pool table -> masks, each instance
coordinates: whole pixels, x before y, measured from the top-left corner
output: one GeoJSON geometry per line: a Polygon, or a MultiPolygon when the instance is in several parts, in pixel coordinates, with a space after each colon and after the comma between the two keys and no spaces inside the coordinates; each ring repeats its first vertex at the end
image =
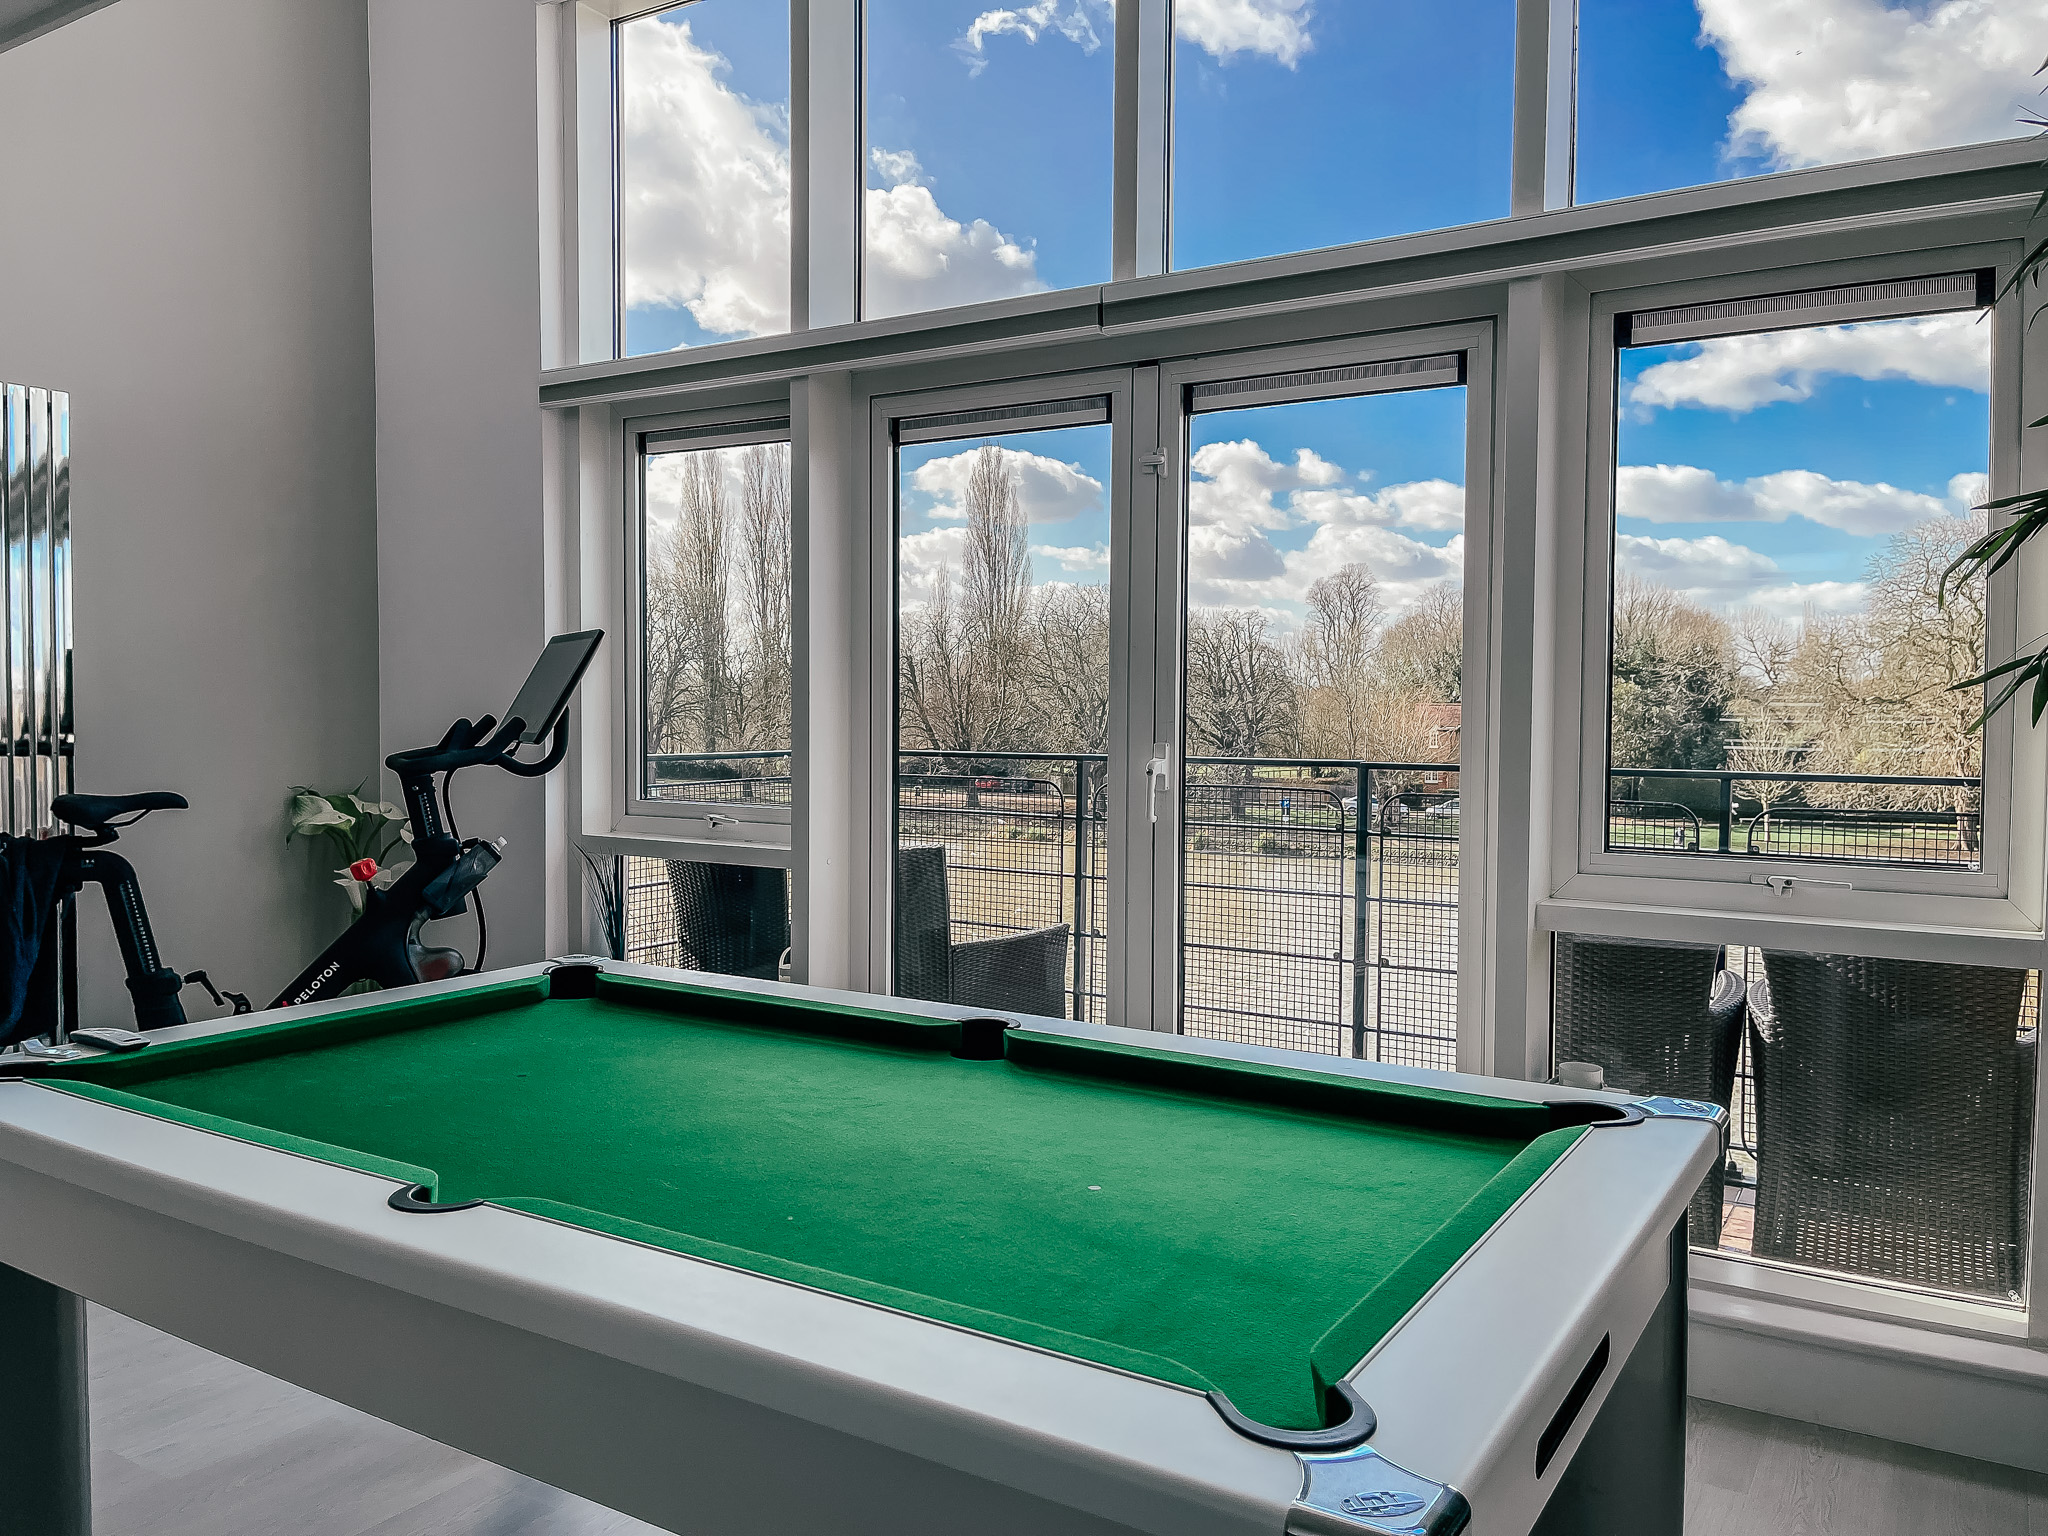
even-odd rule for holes
{"type": "Polygon", "coordinates": [[[15,1362],[0,1404],[0,1533],[85,1530],[83,1303],[85,1297],[255,1367],[675,1531],[1210,1536],[1512,1536],[1550,1530],[1678,1531],[1683,1406],[1685,1205],[1722,1150],[1726,1116],[1710,1105],[1602,1094],[578,958],[392,993],[165,1029],[138,1051],[57,1062],[0,1056],[0,1362],[15,1362]]]}

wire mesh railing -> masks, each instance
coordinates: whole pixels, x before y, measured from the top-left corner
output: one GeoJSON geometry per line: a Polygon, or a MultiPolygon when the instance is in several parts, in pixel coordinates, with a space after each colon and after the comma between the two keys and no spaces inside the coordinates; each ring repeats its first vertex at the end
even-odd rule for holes
{"type": "Polygon", "coordinates": [[[1617,768],[1610,771],[1606,845],[1610,851],[1672,851],[1893,866],[1974,869],[1981,866],[1981,778],[1974,776],[1899,776],[1714,769],[1617,768]]]}

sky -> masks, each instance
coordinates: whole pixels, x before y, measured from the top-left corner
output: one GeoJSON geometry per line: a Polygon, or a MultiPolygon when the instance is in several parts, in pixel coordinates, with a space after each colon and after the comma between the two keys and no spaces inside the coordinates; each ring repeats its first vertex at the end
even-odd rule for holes
{"type": "MultiPolygon", "coordinates": [[[[1953,315],[1630,351],[1620,358],[1617,559],[1722,610],[1757,605],[1787,615],[1859,607],[1870,556],[1908,522],[1961,513],[1980,494],[1987,453],[1986,327],[1953,315]]],[[[1501,0],[1180,0],[1176,8],[1173,263],[1182,268],[1503,216],[1507,206],[1514,3],[1501,0]]],[[[1805,166],[2013,136],[2036,95],[2048,0],[1581,0],[1577,200],[1592,201],[1805,166]]],[[[868,0],[865,313],[891,314],[1096,282],[1109,277],[1113,0],[868,0]]],[[[698,0],[621,28],[622,224],[629,354],[785,330],[788,323],[788,43],[786,7],[698,0]]],[[[1453,390],[1202,416],[1190,447],[1191,588],[1198,600],[1259,606],[1291,626],[1308,579],[1330,559],[1366,558],[1396,613],[1433,582],[1457,580],[1461,548],[1464,393],[1453,390]]],[[[1093,579],[1084,554],[1106,542],[1107,434],[1097,428],[1002,438],[1044,465],[1044,534],[1036,579],[1093,579]]],[[[958,538],[940,477],[962,443],[905,453],[905,579],[958,538]]]]}
{"type": "Polygon", "coordinates": [[[1106,489],[1111,473],[1112,429],[1106,424],[1004,434],[901,448],[898,460],[900,605],[913,608],[929,600],[942,568],[959,575],[965,523],[964,494],[972,462],[982,446],[996,446],[1006,455],[1017,477],[1020,506],[1027,520],[1033,584],[1106,585],[1109,573],[1109,503],[1106,489]]]}
{"type": "MultiPolygon", "coordinates": [[[[1502,217],[1507,213],[1514,0],[1180,0],[1176,7],[1173,265],[1185,268],[1502,217]]],[[[1576,199],[1589,202],[1766,172],[2015,136],[2038,94],[2048,0],[1581,0],[1576,199]]],[[[1105,281],[1110,273],[1113,0],[868,0],[865,314],[892,314],[1105,281]]],[[[621,27],[623,293],[629,356],[788,328],[788,37],[786,8],[750,0],[699,0],[621,27]]]]}
{"type": "Polygon", "coordinates": [[[1985,496],[1988,464],[1990,327],[1972,310],[1931,316],[1781,331],[1624,350],[1619,358],[1615,554],[1618,569],[1675,588],[1709,608],[1731,613],[1753,606],[1795,621],[1808,610],[1849,613],[1866,607],[1866,570],[1892,535],[1931,519],[1964,515],[1985,496]]]}

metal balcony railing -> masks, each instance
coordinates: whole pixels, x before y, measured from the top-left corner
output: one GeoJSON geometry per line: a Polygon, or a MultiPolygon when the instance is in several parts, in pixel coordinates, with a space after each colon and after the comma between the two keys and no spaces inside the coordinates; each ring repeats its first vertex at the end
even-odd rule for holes
{"type": "MultiPolygon", "coordinates": [[[[1189,758],[1181,792],[1182,1029],[1194,1034],[1424,1066],[1456,1064],[1460,807],[1456,764],[1279,758],[1189,758]]],[[[1070,1017],[1105,1017],[1109,886],[1107,760],[1103,754],[903,751],[898,757],[896,843],[946,846],[954,939],[965,940],[1065,923],[1072,929],[1065,992],[1070,1017]]],[[[1611,774],[1608,847],[1956,868],[1976,860],[1978,779],[1767,773],[1723,770],[1617,769],[1611,774]],[[1926,797],[1929,790],[1952,792],[1963,810],[1801,804],[1802,787],[1822,783],[1926,797]]],[[[677,801],[788,804],[791,790],[786,751],[650,755],[644,792],[677,801]]],[[[627,878],[629,947],[655,961],[674,943],[663,913],[667,887],[659,861],[634,861],[627,878]]]]}

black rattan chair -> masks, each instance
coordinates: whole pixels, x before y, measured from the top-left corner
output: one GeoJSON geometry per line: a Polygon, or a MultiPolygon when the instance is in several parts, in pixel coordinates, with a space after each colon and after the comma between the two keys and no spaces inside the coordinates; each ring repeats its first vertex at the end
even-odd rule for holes
{"type": "MultiPolygon", "coordinates": [[[[1597,1062],[1604,1070],[1608,1086],[1642,1094],[1662,1094],[1730,1106],[1744,1013],[1745,985],[1741,978],[1723,967],[1719,945],[1596,938],[1560,934],[1555,937],[1553,1022],[1555,1060],[1597,1062]]],[[[1719,1245],[1723,1202],[1722,1171],[1716,1167],[1688,1207],[1689,1242],[1711,1249],[1719,1245]]]]}
{"type": "Polygon", "coordinates": [[[680,968],[769,980],[777,980],[779,960],[790,943],[787,874],[779,869],[670,860],[668,871],[675,912],[680,968]]]}
{"type": "Polygon", "coordinates": [[[1756,1256],[2011,1301],[2021,1295],[2027,1237],[2027,1166],[2033,1116],[2037,1029],[2022,1029],[2027,973],[1968,965],[1765,951],[1766,986],[1752,987],[1751,1036],[1758,1114],[1758,1182],[1754,1251],[1756,1256]]]}
{"type": "Polygon", "coordinates": [[[937,845],[910,845],[898,849],[895,876],[896,994],[902,997],[1056,1017],[1066,1014],[1065,987],[1070,925],[1061,924],[959,942],[951,939],[951,914],[945,847],[937,845]]]}

